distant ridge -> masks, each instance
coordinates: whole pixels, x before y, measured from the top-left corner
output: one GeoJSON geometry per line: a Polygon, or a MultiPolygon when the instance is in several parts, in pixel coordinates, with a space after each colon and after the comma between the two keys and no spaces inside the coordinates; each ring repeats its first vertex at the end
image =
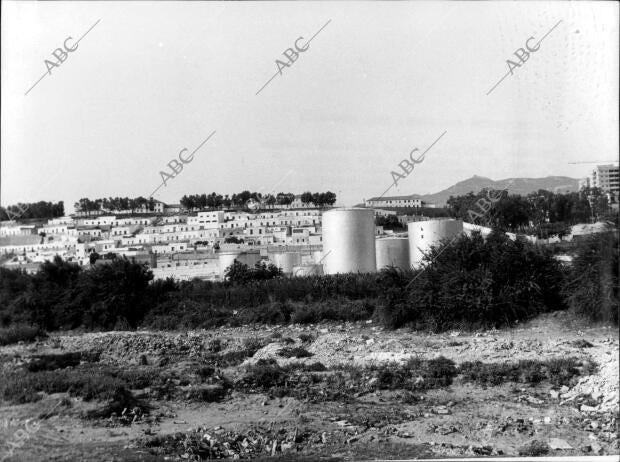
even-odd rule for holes
{"type": "MultiPolygon", "coordinates": [[[[450,196],[454,196],[465,195],[470,192],[476,193],[485,188],[490,188],[500,190],[508,190],[508,194],[514,194],[525,195],[542,189],[558,193],[577,192],[579,189],[579,180],[573,178],[561,176],[550,176],[542,178],[510,178],[496,181],[482,176],[475,175],[470,178],[457,183],[450,187],[437,193],[422,195],[415,194],[400,196],[402,198],[412,198],[420,199],[425,202],[441,206],[445,205],[450,196]]],[[[357,206],[364,206],[363,202],[357,206]]]]}
{"type": "Polygon", "coordinates": [[[436,193],[418,196],[424,201],[438,205],[444,205],[450,196],[464,195],[470,192],[476,193],[485,188],[491,188],[501,190],[508,190],[508,194],[515,194],[526,195],[541,189],[559,193],[576,192],[579,188],[578,184],[579,180],[573,178],[561,176],[550,176],[542,178],[510,178],[496,181],[482,176],[475,175],[470,178],[460,182],[446,189],[436,193]]]}

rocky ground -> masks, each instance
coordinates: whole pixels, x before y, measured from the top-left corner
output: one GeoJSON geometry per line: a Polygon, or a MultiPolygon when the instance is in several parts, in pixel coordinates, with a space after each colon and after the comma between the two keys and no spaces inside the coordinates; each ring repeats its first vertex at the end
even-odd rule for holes
{"type": "Polygon", "coordinates": [[[220,329],[179,333],[159,332],[124,332],[56,334],[36,343],[0,347],[0,428],[0,460],[46,461],[51,460],[196,460],[227,457],[295,460],[436,457],[479,455],[571,455],[618,454],[618,330],[610,327],[584,327],[565,313],[542,317],[518,328],[480,332],[452,332],[436,336],[407,330],[386,331],[370,322],[354,324],[220,329]],[[558,371],[545,365],[547,360],[571,358],[576,365],[558,371]],[[50,355],[77,353],[77,362],[56,364],[50,355]],[[525,359],[513,375],[501,377],[498,369],[525,359]],[[30,384],[44,381],[49,393],[32,392],[30,384]],[[87,390],[109,390],[117,390],[103,400],[103,394],[91,396],[87,390]],[[131,385],[123,392],[117,391],[119,380],[131,385]]]}

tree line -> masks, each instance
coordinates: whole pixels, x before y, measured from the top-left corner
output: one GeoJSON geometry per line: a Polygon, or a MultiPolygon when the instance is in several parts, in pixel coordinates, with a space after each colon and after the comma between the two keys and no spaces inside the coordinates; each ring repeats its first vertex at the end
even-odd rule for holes
{"type": "Polygon", "coordinates": [[[91,200],[88,198],[82,198],[73,205],[76,212],[107,211],[114,211],[129,210],[136,211],[144,209],[151,211],[154,211],[155,200],[152,198],[147,199],[141,196],[136,198],[122,197],[116,197],[102,198],[91,200]]]}
{"type": "Polygon", "coordinates": [[[0,221],[10,220],[25,219],[54,218],[64,216],[64,202],[60,201],[57,203],[42,201],[32,203],[20,203],[6,207],[0,207],[0,221]]]}
{"type": "Polygon", "coordinates": [[[492,209],[486,210],[480,208],[490,194],[496,197],[502,192],[485,189],[477,193],[471,192],[465,195],[455,196],[450,196],[446,204],[454,217],[470,222],[504,230],[519,231],[535,228],[549,228],[551,224],[563,224],[567,226],[606,218],[611,210],[605,194],[598,188],[585,188],[578,192],[559,194],[544,190],[539,190],[524,196],[517,194],[502,194],[501,198],[493,204],[492,209]]]}
{"type": "MultiPolygon", "coordinates": [[[[229,208],[233,207],[240,208],[247,207],[255,203],[257,208],[263,207],[284,206],[289,205],[295,200],[295,194],[288,192],[280,192],[276,194],[265,194],[246,190],[230,195],[224,195],[213,192],[208,194],[185,195],[181,198],[180,203],[186,209],[191,210],[209,208],[229,208]]],[[[301,195],[301,200],[303,204],[312,203],[318,207],[335,204],[336,199],[336,195],[329,191],[322,193],[315,193],[307,192],[301,195]]]]}

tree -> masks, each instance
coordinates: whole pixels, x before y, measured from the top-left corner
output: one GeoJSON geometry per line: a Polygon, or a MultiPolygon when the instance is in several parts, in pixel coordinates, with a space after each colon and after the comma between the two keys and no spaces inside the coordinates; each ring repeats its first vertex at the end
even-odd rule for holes
{"type": "Polygon", "coordinates": [[[302,203],[307,204],[313,202],[313,195],[312,193],[308,191],[301,194],[301,198],[300,198],[302,203]]]}

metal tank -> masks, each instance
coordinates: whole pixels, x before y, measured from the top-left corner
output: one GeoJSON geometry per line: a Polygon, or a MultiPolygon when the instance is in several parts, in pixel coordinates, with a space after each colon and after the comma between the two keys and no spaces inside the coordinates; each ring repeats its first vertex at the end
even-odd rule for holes
{"type": "Polygon", "coordinates": [[[292,273],[295,266],[301,265],[301,254],[296,252],[283,252],[279,253],[275,253],[270,256],[270,260],[274,263],[275,266],[282,269],[283,273],[288,274],[292,273]]]}
{"type": "Polygon", "coordinates": [[[389,266],[393,266],[404,271],[405,270],[410,269],[409,252],[409,239],[406,237],[392,237],[386,238],[376,239],[375,243],[376,249],[376,255],[377,271],[389,266]]]}
{"type": "Polygon", "coordinates": [[[463,223],[461,220],[447,219],[441,219],[437,220],[431,220],[411,222],[408,223],[409,255],[409,264],[415,269],[421,266],[424,255],[430,250],[431,246],[438,246],[443,239],[451,239],[463,232],[463,223]]]}
{"type": "Polygon", "coordinates": [[[293,267],[292,276],[297,276],[301,277],[306,276],[314,276],[323,275],[323,264],[310,264],[306,265],[302,265],[293,267]]]}
{"type": "Polygon", "coordinates": [[[261,260],[260,252],[256,250],[249,251],[227,251],[219,253],[218,260],[219,258],[219,264],[220,274],[223,278],[227,268],[233,264],[235,260],[248,265],[248,267],[253,268],[257,262],[261,260]]]}
{"type": "Polygon", "coordinates": [[[364,273],[376,271],[375,236],[375,215],[373,209],[361,208],[340,208],[325,212],[322,217],[323,247],[323,266],[325,274],[360,272],[364,273]]]}

